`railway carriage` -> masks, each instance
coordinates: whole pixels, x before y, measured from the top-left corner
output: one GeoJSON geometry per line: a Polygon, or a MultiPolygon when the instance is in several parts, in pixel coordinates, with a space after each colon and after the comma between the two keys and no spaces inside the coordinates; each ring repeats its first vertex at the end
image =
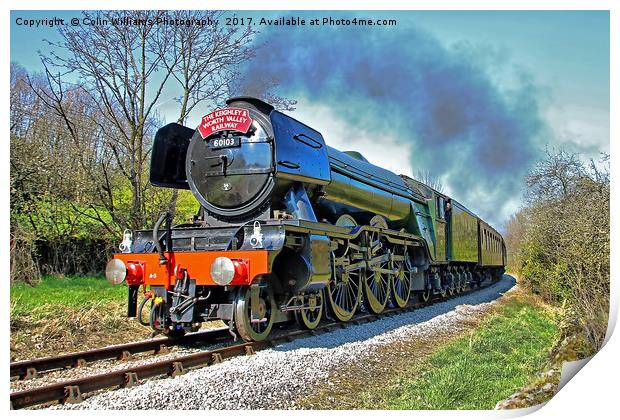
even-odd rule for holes
{"type": "Polygon", "coordinates": [[[328,146],[321,133],[255,98],[239,97],[227,100],[227,106],[204,116],[197,130],[171,123],[157,131],[152,152],[150,181],[154,186],[191,190],[201,207],[191,223],[173,226],[170,213],[162,214],[151,230],[127,232],[120,251],[106,266],[106,277],[115,285],[125,281],[129,289],[128,316],[136,316],[155,330],[173,335],[197,329],[205,320],[221,319],[246,341],[265,340],[275,324],[295,320],[305,328],[315,328],[325,315],[345,323],[361,310],[379,314],[389,306],[405,307],[412,298],[427,301],[433,296],[451,296],[488,280],[498,280],[504,272],[506,249],[501,235],[460,203],[418,181],[370,164],[359,152],[343,152],[328,146]],[[148,303],[148,321],[142,316],[148,303]]]}

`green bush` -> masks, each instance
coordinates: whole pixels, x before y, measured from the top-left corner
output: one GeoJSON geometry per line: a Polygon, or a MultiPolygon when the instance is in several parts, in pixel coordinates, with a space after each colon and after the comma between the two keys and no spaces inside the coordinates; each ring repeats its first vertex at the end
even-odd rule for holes
{"type": "Polygon", "coordinates": [[[523,284],[552,304],[565,306],[571,330],[566,334],[572,334],[578,329],[586,336],[594,351],[602,345],[606,331],[609,305],[610,260],[610,227],[609,223],[610,183],[607,155],[603,160],[602,169],[592,162],[587,166],[575,155],[560,152],[555,154],[549,154],[546,159],[538,164],[527,178],[527,207],[509,222],[507,236],[513,264],[523,284]]]}

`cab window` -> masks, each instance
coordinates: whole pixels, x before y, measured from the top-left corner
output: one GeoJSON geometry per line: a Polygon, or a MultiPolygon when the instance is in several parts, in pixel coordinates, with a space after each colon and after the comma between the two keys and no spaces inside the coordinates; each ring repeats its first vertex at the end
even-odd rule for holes
{"type": "Polygon", "coordinates": [[[438,218],[444,220],[445,218],[445,201],[443,197],[437,197],[437,214],[438,218]]]}

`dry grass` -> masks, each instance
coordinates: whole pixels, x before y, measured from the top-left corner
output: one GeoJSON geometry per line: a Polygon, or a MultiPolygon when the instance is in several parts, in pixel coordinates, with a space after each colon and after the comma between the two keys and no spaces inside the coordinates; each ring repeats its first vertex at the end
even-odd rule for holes
{"type": "Polygon", "coordinates": [[[47,276],[34,286],[23,284],[12,284],[10,304],[11,360],[20,360],[82,350],[130,341],[140,340],[150,337],[149,329],[140,325],[135,319],[126,318],[126,286],[111,286],[105,279],[98,277],[55,277],[47,276]]]}
{"type": "Polygon", "coordinates": [[[32,257],[36,250],[35,243],[35,236],[18,226],[11,228],[10,241],[10,273],[9,277],[11,282],[24,282],[32,284],[40,280],[41,274],[38,266],[32,257]]]}
{"type": "Polygon", "coordinates": [[[20,360],[55,355],[62,353],[85,350],[104,346],[149,338],[151,333],[148,328],[142,326],[134,319],[127,318],[123,315],[127,309],[123,303],[103,302],[87,307],[70,307],[60,304],[45,304],[33,310],[32,314],[21,314],[11,317],[11,360],[20,360]]]}
{"type": "MultiPolygon", "coordinates": [[[[100,277],[61,277],[45,276],[42,281],[33,286],[25,284],[11,284],[10,317],[11,343],[11,361],[29,359],[97,348],[104,346],[148,339],[152,336],[150,328],[140,325],[136,318],[127,318],[127,286],[111,286],[106,280],[100,277]]],[[[225,325],[221,321],[203,323],[202,329],[221,327],[225,325]]]]}

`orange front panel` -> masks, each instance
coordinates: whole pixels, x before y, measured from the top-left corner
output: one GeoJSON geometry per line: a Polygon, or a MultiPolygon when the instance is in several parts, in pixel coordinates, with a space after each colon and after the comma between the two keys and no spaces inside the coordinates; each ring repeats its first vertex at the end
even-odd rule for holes
{"type": "Polygon", "coordinates": [[[163,265],[159,265],[159,254],[155,253],[144,254],[140,253],[125,253],[115,254],[113,258],[118,258],[127,264],[129,262],[140,263],[144,265],[144,284],[149,285],[155,285],[168,287],[176,282],[175,268],[187,270],[189,277],[196,280],[196,284],[205,286],[218,285],[211,279],[210,268],[214,260],[219,257],[225,257],[235,260],[243,260],[247,265],[249,275],[244,279],[234,280],[230,285],[249,285],[256,276],[269,273],[268,258],[268,250],[252,250],[251,251],[189,252],[164,253],[169,261],[163,265]]]}

